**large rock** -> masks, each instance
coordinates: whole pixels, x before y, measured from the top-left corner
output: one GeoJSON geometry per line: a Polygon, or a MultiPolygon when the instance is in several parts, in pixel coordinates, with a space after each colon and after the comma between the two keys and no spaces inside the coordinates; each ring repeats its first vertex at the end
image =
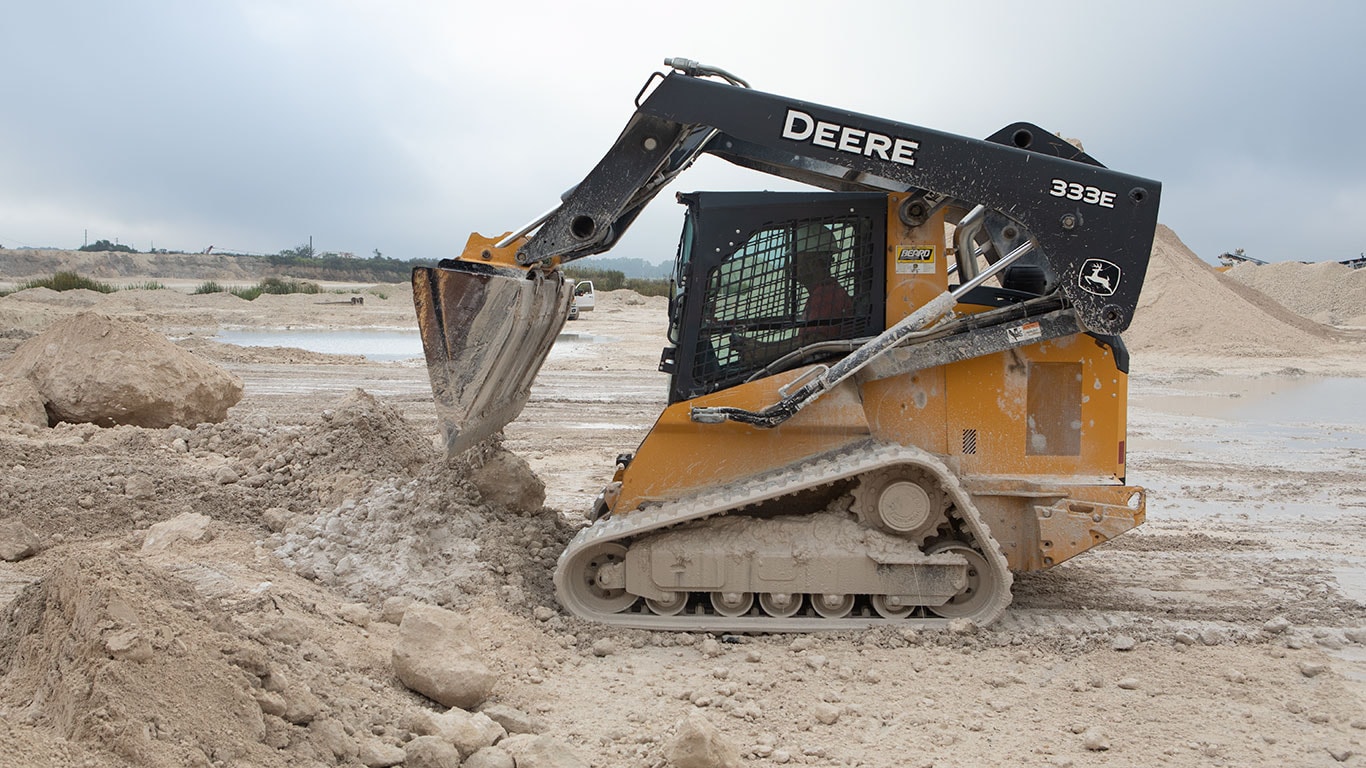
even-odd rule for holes
{"type": "Polygon", "coordinates": [[[505,704],[491,703],[481,707],[479,712],[485,715],[501,726],[510,734],[520,734],[524,733],[537,734],[545,732],[549,728],[542,719],[505,704]]]}
{"type": "Polygon", "coordinates": [[[206,515],[190,512],[186,512],[174,518],[152,525],[143,541],[142,552],[147,553],[163,552],[171,548],[178,542],[198,543],[209,537],[209,526],[212,520],[206,515]]]}
{"type": "Polygon", "coordinates": [[[4,520],[0,520],[0,559],[13,562],[27,558],[37,553],[42,545],[37,535],[17,518],[11,518],[4,520]]]}
{"type": "Polygon", "coordinates": [[[403,763],[406,756],[403,748],[383,742],[376,738],[368,737],[359,744],[357,760],[368,768],[389,768],[403,763]]]}
{"type": "Polygon", "coordinates": [[[483,660],[471,641],[464,616],[433,606],[413,604],[404,614],[399,630],[399,638],[392,652],[392,664],[399,679],[407,687],[445,706],[471,710],[484,702],[492,691],[498,677],[483,660]]]}
{"type": "Polygon", "coordinates": [[[486,503],[518,512],[533,513],[541,510],[545,501],[545,485],[523,458],[499,446],[488,448],[486,454],[474,461],[470,477],[486,503]]]}
{"type": "Polygon", "coordinates": [[[589,763],[584,759],[569,745],[547,735],[518,734],[506,738],[497,746],[513,756],[517,768],[588,768],[589,763]]]}
{"type": "Polygon", "coordinates": [[[48,419],[41,394],[32,382],[24,378],[0,375],[0,420],[7,418],[23,423],[41,427],[48,427],[48,419]]]}
{"type": "Polygon", "coordinates": [[[462,765],[462,768],[516,768],[516,762],[512,755],[499,747],[494,746],[482,749],[468,757],[462,765]]]}
{"type": "Polygon", "coordinates": [[[739,750],[734,744],[724,738],[710,721],[699,712],[694,710],[677,726],[676,734],[666,747],[666,757],[672,768],[737,768],[742,764],[739,750]]]}
{"type": "Polygon", "coordinates": [[[28,379],[42,396],[49,421],[86,422],[108,427],[121,424],[154,428],[223,421],[229,408],[241,400],[243,389],[240,378],[169,342],[166,338],[137,323],[87,312],[54,323],[43,333],[24,342],[0,368],[0,377],[28,379]]]}
{"type": "Polygon", "coordinates": [[[436,736],[420,736],[415,738],[404,747],[405,757],[403,764],[405,768],[460,768],[461,756],[455,747],[436,736]]]}
{"type": "Polygon", "coordinates": [[[416,715],[412,728],[417,734],[437,736],[456,747],[462,756],[467,757],[480,750],[493,745],[506,736],[508,732],[502,726],[483,713],[471,713],[458,708],[453,708],[444,713],[422,712],[416,715]]]}

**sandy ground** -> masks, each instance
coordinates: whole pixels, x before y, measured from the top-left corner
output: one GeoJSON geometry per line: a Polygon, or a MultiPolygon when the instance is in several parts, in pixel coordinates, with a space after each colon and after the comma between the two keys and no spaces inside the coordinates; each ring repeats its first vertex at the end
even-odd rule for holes
{"type": "Polygon", "coordinates": [[[263,297],[255,302],[161,291],[98,295],[26,293],[0,300],[0,357],[52,320],[83,307],[144,321],[243,377],[247,395],[222,424],[181,431],[64,426],[0,434],[0,518],[19,518],[45,541],[40,555],[0,566],[1,763],[9,765],[357,765],[360,757],[327,751],[338,729],[353,743],[401,745],[411,736],[412,712],[434,706],[397,684],[387,659],[398,628],[381,618],[402,595],[470,614],[481,648],[502,675],[494,699],[532,714],[590,766],[659,766],[678,721],[699,709],[752,765],[887,766],[1018,765],[1366,765],[1366,426],[1360,405],[1366,366],[1359,339],[1333,337],[1303,354],[1221,356],[1218,342],[1182,346],[1145,340],[1132,362],[1129,481],[1151,489],[1146,526],[1045,573],[1017,576],[1015,601],[1004,619],[984,631],[956,634],[891,631],[795,636],[717,637],[601,629],[559,614],[548,579],[559,548],[609,474],[616,454],[634,449],[663,405],[665,380],[655,369],[666,323],[662,301],[619,292],[599,296],[599,309],[569,325],[538,380],[528,409],[506,431],[505,447],[525,458],[547,485],[547,510],[532,514],[489,508],[438,454],[425,366],[293,350],[231,347],[208,340],[218,328],[413,328],[410,298],[403,286],[376,286],[361,306],[320,304],[317,296],[263,297]],[[160,549],[143,546],[149,525],[188,511],[211,516],[211,538],[160,549]],[[148,643],[152,664],[108,639],[130,611],[148,643]],[[286,703],[316,710],[307,720],[269,713],[273,679],[286,703]],[[224,466],[240,479],[222,483],[224,466]]]}

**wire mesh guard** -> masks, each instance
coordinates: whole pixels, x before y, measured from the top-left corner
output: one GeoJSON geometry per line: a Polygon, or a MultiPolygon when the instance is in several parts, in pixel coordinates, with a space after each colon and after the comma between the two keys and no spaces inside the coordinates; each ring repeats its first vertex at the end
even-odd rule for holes
{"type": "Polygon", "coordinates": [[[706,276],[704,321],[699,335],[700,354],[694,356],[693,380],[708,392],[744,380],[748,375],[796,349],[824,341],[855,338],[866,334],[874,321],[869,310],[874,290],[874,250],[871,222],[864,217],[795,220],[764,226],[706,276]]]}

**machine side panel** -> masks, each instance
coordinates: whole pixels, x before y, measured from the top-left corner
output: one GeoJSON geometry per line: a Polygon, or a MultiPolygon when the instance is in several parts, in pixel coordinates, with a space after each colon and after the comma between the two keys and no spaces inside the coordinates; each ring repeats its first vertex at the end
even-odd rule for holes
{"type": "Polygon", "coordinates": [[[776,397],[777,389],[802,376],[810,368],[803,368],[670,406],[663,413],[640,446],[626,472],[621,475],[622,487],[613,511],[617,514],[628,513],[646,503],[672,500],[696,492],[717,487],[867,439],[869,430],[858,392],[852,384],[842,386],[777,428],[763,429],[734,422],[703,424],[693,421],[689,414],[692,407],[722,405],[748,408],[776,397]]]}
{"type": "Polygon", "coordinates": [[[946,367],[948,442],[963,476],[1065,478],[1101,483],[1122,483],[1123,474],[1124,409],[1126,405],[1127,377],[1116,368],[1112,350],[1089,336],[1078,335],[955,363],[946,367]]]}

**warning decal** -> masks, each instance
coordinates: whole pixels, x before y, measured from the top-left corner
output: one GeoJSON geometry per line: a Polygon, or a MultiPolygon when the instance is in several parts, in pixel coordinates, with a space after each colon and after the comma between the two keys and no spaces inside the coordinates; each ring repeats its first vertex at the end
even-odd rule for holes
{"type": "Polygon", "coordinates": [[[912,245],[910,246],[897,246],[896,254],[895,273],[900,274],[933,274],[936,270],[936,245],[912,245]]]}
{"type": "Polygon", "coordinates": [[[1007,338],[1013,343],[1021,343],[1040,338],[1042,335],[1042,330],[1038,322],[1031,322],[1014,328],[1007,329],[1007,338]]]}

